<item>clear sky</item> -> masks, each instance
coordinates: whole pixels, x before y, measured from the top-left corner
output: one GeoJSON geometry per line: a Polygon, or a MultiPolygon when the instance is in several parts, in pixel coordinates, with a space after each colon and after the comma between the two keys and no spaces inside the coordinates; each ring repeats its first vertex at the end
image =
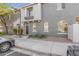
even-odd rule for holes
{"type": "Polygon", "coordinates": [[[9,3],[9,5],[10,7],[19,8],[28,4],[29,3],[9,3]]]}

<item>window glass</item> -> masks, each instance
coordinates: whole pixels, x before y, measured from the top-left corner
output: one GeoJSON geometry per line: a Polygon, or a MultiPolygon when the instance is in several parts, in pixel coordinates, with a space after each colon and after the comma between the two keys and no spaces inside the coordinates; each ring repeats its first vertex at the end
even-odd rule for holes
{"type": "Polygon", "coordinates": [[[27,9],[28,16],[33,16],[33,12],[32,9],[34,8],[30,7],[27,9]]]}
{"type": "Polygon", "coordinates": [[[65,7],[65,3],[57,3],[57,10],[63,10],[65,7]]]}
{"type": "Polygon", "coordinates": [[[48,22],[44,22],[44,32],[48,32],[48,22]]]}
{"type": "Polygon", "coordinates": [[[36,23],[33,23],[33,25],[32,32],[36,32],[36,23]]]}
{"type": "Polygon", "coordinates": [[[62,20],[58,22],[58,31],[61,32],[67,32],[68,26],[68,24],[66,20],[62,20]]]}
{"type": "Polygon", "coordinates": [[[65,6],[65,3],[62,3],[62,7],[64,10],[65,6]]]}

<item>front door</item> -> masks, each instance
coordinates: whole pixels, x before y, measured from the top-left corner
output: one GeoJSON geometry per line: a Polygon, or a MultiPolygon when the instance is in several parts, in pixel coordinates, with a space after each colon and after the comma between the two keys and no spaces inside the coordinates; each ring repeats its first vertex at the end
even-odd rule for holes
{"type": "Polygon", "coordinates": [[[27,25],[26,28],[26,34],[29,34],[29,29],[27,25]]]}

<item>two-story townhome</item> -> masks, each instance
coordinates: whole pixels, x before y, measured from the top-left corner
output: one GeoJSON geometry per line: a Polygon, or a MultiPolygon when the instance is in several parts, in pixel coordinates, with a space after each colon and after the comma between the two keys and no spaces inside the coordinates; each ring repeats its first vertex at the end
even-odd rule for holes
{"type": "Polygon", "coordinates": [[[19,16],[22,16],[18,18],[18,20],[15,20],[17,21],[12,24],[17,25],[19,23],[19,18],[21,18],[21,25],[23,28],[23,30],[24,34],[28,34],[26,35],[31,34],[43,34],[53,36],[63,36],[67,35],[67,31],[68,25],[75,23],[75,19],[79,17],[79,7],[78,9],[79,5],[78,3],[32,3],[34,4],[29,4],[21,8],[20,7],[21,14],[20,12],[21,15],[19,16]]]}

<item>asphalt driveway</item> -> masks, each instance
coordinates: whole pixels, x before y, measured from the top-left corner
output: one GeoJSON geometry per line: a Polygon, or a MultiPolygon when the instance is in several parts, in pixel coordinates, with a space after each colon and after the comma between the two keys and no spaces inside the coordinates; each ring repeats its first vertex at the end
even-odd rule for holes
{"type": "Polygon", "coordinates": [[[1,53],[0,52],[0,56],[31,56],[26,49],[26,51],[22,50],[24,49],[16,48],[15,46],[13,47],[9,50],[7,52],[1,53]]]}
{"type": "Polygon", "coordinates": [[[12,50],[10,50],[4,53],[0,53],[0,56],[30,56],[27,54],[23,54],[23,53],[12,50]]]}

